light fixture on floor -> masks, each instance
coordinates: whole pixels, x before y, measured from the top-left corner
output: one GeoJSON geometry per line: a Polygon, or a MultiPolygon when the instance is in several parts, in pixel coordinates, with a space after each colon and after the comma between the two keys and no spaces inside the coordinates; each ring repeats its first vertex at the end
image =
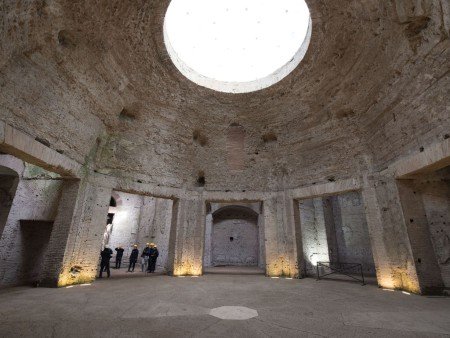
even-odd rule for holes
{"type": "Polygon", "coordinates": [[[409,292],[403,291],[401,292],[406,295],[411,295],[409,292]]]}
{"type": "Polygon", "coordinates": [[[383,291],[391,291],[392,292],[396,290],[392,289],[383,288],[383,291]]]}

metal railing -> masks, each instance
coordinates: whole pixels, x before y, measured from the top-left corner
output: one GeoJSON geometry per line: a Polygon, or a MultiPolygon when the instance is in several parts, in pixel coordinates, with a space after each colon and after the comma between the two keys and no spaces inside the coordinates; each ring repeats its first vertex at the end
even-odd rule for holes
{"type": "Polygon", "coordinates": [[[317,281],[324,277],[334,274],[341,274],[351,278],[361,283],[361,285],[365,285],[365,283],[362,264],[356,263],[331,262],[330,262],[317,262],[316,270],[317,270],[317,281]],[[322,275],[320,275],[320,267],[324,267],[332,271],[322,275]],[[351,272],[356,272],[357,270],[360,274],[362,278],[358,278],[353,275],[350,275],[351,272]]]}

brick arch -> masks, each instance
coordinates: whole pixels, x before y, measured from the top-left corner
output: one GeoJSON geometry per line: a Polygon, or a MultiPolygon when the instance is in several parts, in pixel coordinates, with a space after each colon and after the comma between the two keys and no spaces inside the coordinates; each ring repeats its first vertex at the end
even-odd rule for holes
{"type": "Polygon", "coordinates": [[[240,213],[245,215],[246,217],[251,218],[257,220],[259,214],[251,208],[245,206],[239,205],[228,205],[220,208],[212,213],[213,219],[223,218],[227,218],[227,214],[232,213],[240,213]]]}
{"type": "Polygon", "coordinates": [[[260,239],[258,221],[258,213],[249,207],[238,205],[227,205],[215,211],[212,215],[211,242],[211,264],[214,266],[220,265],[249,266],[258,266],[260,259],[260,239]]]}

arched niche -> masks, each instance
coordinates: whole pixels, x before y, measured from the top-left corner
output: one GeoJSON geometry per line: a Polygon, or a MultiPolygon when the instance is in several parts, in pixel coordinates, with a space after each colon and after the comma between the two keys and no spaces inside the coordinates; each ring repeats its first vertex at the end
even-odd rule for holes
{"type": "Polygon", "coordinates": [[[209,255],[210,259],[209,266],[256,266],[260,265],[260,231],[258,222],[259,214],[249,207],[238,205],[228,205],[218,209],[211,214],[212,218],[210,236],[210,251],[209,255]]]}

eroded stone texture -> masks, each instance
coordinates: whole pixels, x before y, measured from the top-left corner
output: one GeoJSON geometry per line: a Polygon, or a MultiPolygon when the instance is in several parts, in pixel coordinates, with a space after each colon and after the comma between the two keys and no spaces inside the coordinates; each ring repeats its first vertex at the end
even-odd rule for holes
{"type": "Polygon", "coordinates": [[[297,204],[288,196],[284,194],[280,194],[272,199],[265,200],[263,205],[266,261],[266,275],[271,276],[276,276],[299,277],[302,273],[303,260],[297,239],[300,234],[294,209],[297,204]]]}
{"type": "Polygon", "coordinates": [[[372,157],[375,168],[381,168],[403,154],[431,144],[444,136],[449,123],[445,99],[448,86],[448,6],[445,1],[420,0],[414,7],[407,1],[348,1],[344,3],[307,1],[312,14],[313,30],[311,44],[303,62],[284,80],[265,90],[243,95],[232,95],[214,92],[193,84],[179,73],[171,62],[163,42],[162,23],[169,0],[131,3],[102,1],[94,5],[88,1],[78,2],[60,0],[49,2],[4,2],[2,6],[1,55],[2,119],[31,134],[47,140],[52,148],[61,150],[81,163],[96,146],[96,139],[101,138],[102,149],[98,159],[99,171],[171,186],[195,186],[195,172],[204,169],[209,189],[275,189],[326,181],[329,177],[348,178],[369,167],[363,155],[372,157]],[[239,123],[246,131],[246,169],[239,175],[234,175],[227,170],[226,132],[232,123],[239,123]],[[203,146],[192,140],[192,134],[199,126],[209,142],[203,146]],[[269,132],[277,134],[277,142],[264,143],[261,137],[269,132]]]}
{"type": "Polygon", "coordinates": [[[185,199],[180,199],[173,202],[173,207],[171,231],[171,240],[169,248],[169,273],[175,276],[184,275],[201,275],[203,270],[203,259],[205,219],[206,217],[205,203],[200,199],[195,199],[191,200],[185,199]]]}
{"type": "Polygon", "coordinates": [[[312,200],[299,201],[301,231],[303,244],[303,253],[305,261],[306,273],[308,275],[314,275],[316,272],[316,267],[318,262],[326,262],[330,261],[329,251],[325,221],[323,203],[322,198],[316,198],[312,200]]]}
{"type": "Polygon", "coordinates": [[[447,288],[450,286],[450,205],[450,187],[447,180],[446,182],[439,181],[428,183],[423,193],[423,197],[430,233],[437,259],[441,272],[444,283],[447,288]]]}
{"type": "Polygon", "coordinates": [[[220,264],[231,265],[256,265],[265,270],[265,246],[264,221],[261,209],[261,202],[246,203],[244,202],[229,202],[227,203],[208,203],[209,211],[206,216],[205,231],[205,245],[203,259],[204,267],[208,267],[220,264]],[[226,262],[215,262],[213,256],[214,248],[218,246],[213,237],[216,226],[222,227],[221,233],[224,235],[219,246],[222,258],[234,256],[234,262],[230,259],[226,262]],[[247,261],[250,256],[255,258],[247,261]],[[234,242],[236,236],[237,242],[234,242]],[[230,240],[233,236],[233,241],[230,240]]]}
{"type": "Polygon", "coordinates": [[[368,275],[375,275],[375,270],[370,239],[367,227],[366,217],[362,198],[360,192],[353,192],[332,197],[332,202],[334,221],[334,227],[337,244],[337,251],[338,261],[362,264],[364,273],[368,275]]]}
{"type": "MultiPolygon", "coordinates": [[[[450,282],[450,201],[449,166],[431,175],[422,176],[410,182],[413,186],[414,191],[413,194],[418,196],[420,205],[417,209],[421,210],[425,214],[426,218],[421,219],[425,230],[422,236],[426,236],[426,240],[422,245],[428,241],[428,247],[425,247],[425,255],[421,254],[416,260],[420,260],[420,265],[427,264],[430,259],[433,262],[436,273],[440,272],[443,283],[447,288],[450,282]],[[429,245],[431,240],[432,246],[429,245]]],[[[434,274],[433,282],[439,281],[439,277],[434,274]]],[[[426,275],[433,278],[433,275],[427,270],[426,275]]],[[[417,219],[413,218],[413,223],[417,223],[417,219]]]]}
{"type": "Polygon", "coordinates": [[[217,215],[213,222],[212,245],[212,261],[213,265],[233,265],[254,266],[258,266],[259,248],[259,239],[257,221],[257,215],[249,215],[239,210],[224,211],[225,215],[217,215]]]}
{"type": "MultiPolygon", "coordinates": [[[[175,200],[170,230],[169,269],[173,274],[201,274],[204,242],[205,206],[209,196],[220,196],[220,201],[259,201],[263,203],[264,246],[267,275],[302,276],[304,267],[300,216],[295,193],[308,193],[300,199],[322,198],[329,187],[361,186],[373,255],[380,285],[420,292],[425,281],[420,275],[415,256],[423,242],[414,240],[404,214],[405,198],[398,190],[396,172],[410,173],[409,168],[420,162],[441,169],[450,156],[448,150],[450,119],[448,100],[450,53],[449,43],[450,6],[446,0],[393,0],[307,1],[311,11],[312,29],[311,43],[303,61],[290,75],[270,88],[252,93],[235,95],[215,92],[196,85],[183,77],[172,63],[164,46],[162,25],[169,0],[124,2],[119,0],[85,1],[2,1],[0,7],[0,150],[65,175],[59,207],[53,203],[25,211],[46,214],[51,209],[56,228],[50,239],[51,252],[64,261],[46,261],[53,268],[44,271],[48,281],[62,285],[93,280],[95,273],[112,189],[175,200]],[[244,142],[239,143],[238,171],[229,170],[227,131],[238,124],[245,132],[244,142]]],[[[441,205],[436,212],[428,191],[422,197],[427,220],[422,217],[423,224],[431,225],[431,242],[438,260],[446,260],[446,236],[436,237],[436,215],[447,215],[441,205]]],[[[149,224],[153,202],[143,202],[145,223],[149,224]]],[[[144,239],[148,229],[138,228],[139,241],[144,239]]],[[[53,181],[52,177],[38,177],[32,183],[53,181]]],[[[331,216],[322,202],[324,223],[331,216]]],[[[322,231],[320,239],[330,237],[330,231],[322,231]]],[[[330,254],[334,244],[326,250],[312,250],[330,254]]]]}
{"type": "Polygon", "coordinates": [[[399,194],[395,179],[388,177],[378,176],[373,178],[368,179],[367,184],[363,191],[363,196],[367,219],[368,228],[371,239],[373,256],[376,268],[378,282],[382,287],[403,289],[418,293],[420,293],[420,286],[405,222],[403,216],[399,194]]]}

